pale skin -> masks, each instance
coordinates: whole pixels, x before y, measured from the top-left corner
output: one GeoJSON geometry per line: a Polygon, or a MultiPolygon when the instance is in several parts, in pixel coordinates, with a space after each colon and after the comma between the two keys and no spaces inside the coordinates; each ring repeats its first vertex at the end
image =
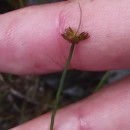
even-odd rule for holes
{"type": "MultiPolygon", "coordinates": [[[[69,1],[54,4],[50,4],[26,8],[12,12],[0,15],[0,71],[5,72],[19,74],[36,74],[43,73],[43,74],[62,70],[70,45],[62,38],[61,34],[67,26],[76,28],[79,22],[79,16],[80,14],[77,2],[76,0],[72,0],[70,3],[69,1]]],[[[83,14],[81,31],[89,32],[90,38],[77,45],[71,62],[71,68],[83,70],[98,70],[96,71],[130,68],[130,59],[129,61],[130,53],[130,0],[80,0],[80,2],[83,14]]],[[[55,123],[54,130],[130,130],[130,76],[120,81],[110,85],[89,97],[77,103],[62,109],[57,112],[55,123]]],[[[50,117],[50,113],[49,113],[24,124],[16,127],[10,130],[49,130],[50,117]]]]}

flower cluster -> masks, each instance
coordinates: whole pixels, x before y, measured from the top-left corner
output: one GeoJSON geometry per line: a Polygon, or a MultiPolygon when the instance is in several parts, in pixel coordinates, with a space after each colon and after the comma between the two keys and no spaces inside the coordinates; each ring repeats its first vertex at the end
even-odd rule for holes
{"type": "Polygon", "coordinates": [[[61,34],[64,39],[73,44],[77,44],[81,41],[89,38],[89,34],[85,32],[80,33],[78,36],[77,33],[74,32],[71,27],[67,27],[69,28],[66,28],[64,33],[62,34],[61,34]]]}

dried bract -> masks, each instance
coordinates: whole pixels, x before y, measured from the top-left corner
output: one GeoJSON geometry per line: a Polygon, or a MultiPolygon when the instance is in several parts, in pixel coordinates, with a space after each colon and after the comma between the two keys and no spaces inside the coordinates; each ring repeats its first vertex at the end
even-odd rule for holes
{"type": "Polygon", "coordinates": [[[64,33],[62,34],[61,34],[63,38],[69,42],[70,43],[74,44],[78,44],[79,42],[89,38],[90,37],[88,33],[84,32],[83,32],[78,35],[77,34],[77,33],[73,31],[71,27],[67,27],[69,28],[66,28],[64,33]]]}

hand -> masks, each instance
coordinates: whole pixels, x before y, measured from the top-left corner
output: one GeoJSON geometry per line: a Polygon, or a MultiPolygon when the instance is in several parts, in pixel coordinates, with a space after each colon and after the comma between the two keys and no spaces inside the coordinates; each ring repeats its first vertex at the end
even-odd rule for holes
{"type": "MultiPolygon", "coordinates": [[[[74,0],[73,1],[30,7],[16,11],[1,15],[0,16],[0,22],[1,20],[0,29],[0,71],[5,72],[18,74],[47,73],[62,70],[70,45],[62,38],[61,34],[66,27],[70,26],[74,28],[77,28],[79,21],[79,16],[80,14],[77,2],[78,1],[74,0]]],[[[83,15],[82,20],[82,25],[81,29],[84,31],[89,32],[90,36],[88,40],[82,42],[76,46],[71,64],[71,68],[74,68],[84,70],[107,70],[130,67],[130,62],[129,58],[130,54],[130,15],[129,0],[84,0],[80,0],[83,15]]],[[[86,99],[80,102],[60,110],[57,114],[55,122],[55,130],[126,130],[130,130],[129,120],[130,122],[130,77],[128,77],[116,83],[112,84],[86,99]]],[[[50,114],[46,114],[34,120],[12,129],[13,130],[49,130],[50,114]]]]}

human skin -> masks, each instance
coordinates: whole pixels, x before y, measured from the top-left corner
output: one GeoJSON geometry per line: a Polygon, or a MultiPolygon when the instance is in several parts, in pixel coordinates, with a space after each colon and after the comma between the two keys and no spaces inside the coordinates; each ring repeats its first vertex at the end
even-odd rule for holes
{"type": "MultiPolygon", "coordinates": [[[[77,28],[79,21],[80,13],[77,0],[69,1],[30,7],[0,15],[0,22],[1,20],[0,29],[0,71],[17,74],[37,74],[42,73],[42,74],[54,72],[62,70],[70,47],[70,44],[62,38],[61,33],[63,33],[64,29],[70,26],[75,29],[77,28]]],[[[85,31],[90,34],[90,38],[76,45],[70,66],[70,69],[91,70],[99,71],[104,70],[121,69],[130,67],[130,62],[129,58],[130,54],[130,47],[129,43],[130,39],[130,7],[129,9],[130,0],[80,0],[82,11],[82,19],[81,32],[85,31]]],[[[82,101],[62,109],[57,112],[55,123],[54,130],[117,130],[130,130],[130,124],[130,77],[128,77],[116,83],[112,84],[82,101]]],[[[49,130],[50,115],[49,113],[22,125],[12,129],[13,130],[49,130]]]]}

